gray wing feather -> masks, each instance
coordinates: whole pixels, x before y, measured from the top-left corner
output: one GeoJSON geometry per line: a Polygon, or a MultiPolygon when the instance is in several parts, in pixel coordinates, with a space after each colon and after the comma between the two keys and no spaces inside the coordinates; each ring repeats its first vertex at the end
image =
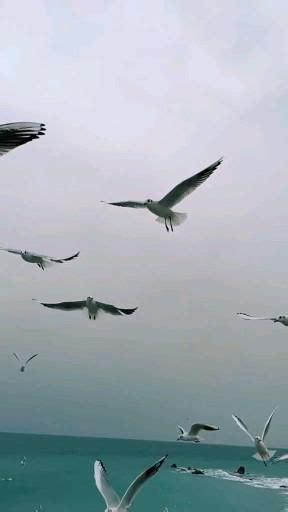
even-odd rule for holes
{"type": "Polygon", "coordinates": [[[37,354],[39,353],[35,354],[28,358],[25,363],[25,366],[33,359],[40,354],[37,354]]]}
{"type": "Polygon", "coordinates": [[[211,431],[215,431],[219,430],[219,427],[205,424],[197,423],[195,424],[193,424],[190,429],[189,434],[193,435],[197,435],[201,429],[202,430],[211,431]]]}
{"type": "Polygon", "coordinates": [[[137,309],[137,307],[128,309],[116,307],[116,306],[109,304],[102,303],[97,301],[97,303],[98,307],[104,311],[104,312],[117,316],[125,314],[125,315],[129,315],[134,313],[137,309]]]}
{"type": "MultiPolygon", "coordinates": [[[[146,208],[146,206],[143,202],[131,201],[125,201],[123,202],[105,202],[107,204],[121,207],[140,208],[146,208]]],[[[102,201],[100,202],[104,202],[105,201],[102,201]]]]}
{"type": "Polygon", "coordinates": [[[3,155],[19,146],[38,138],[46,132],[45,124],[41,123],[27,122],[18,122],[16,123],[12,123],[4,124],[0,125],[0,156],[4,156],[3,155]]]}
{"type": "Polygon", "coordinates": [[[185,180],[172,189],[172,190],[159,201],[160,204],[167,207],[171,207],[177,204],[193,191],[201,185],[217,168],[222,162],[224,158],[221,158],[202,171],[185,180]]]}
{"type": "Polygon", "coordinates": [[[7,248],[0,248],[0,250],[1,250],[11,253],[15,254],[20,255],[22,251],[20,250],[13,249],[7,248]]]}
{"type": "Polygon", "coordinates": [[[265,438],[267,435],[268,434],[271,422],[273,416],[278,407],[275,407],[265,424],[262,435],[263,442],[265,439],[265,438]]]}
{"type": "Polygon", "coordinates": [[[58,259],[50,257],[47,257],[50,261],[58,263],[62,263],[68,261],[70,261],[79,256],[80,252],[80,251],[76,253],[69,257],[65,258],[58,259]]]}
{"type": "Polygon", "coordinates": [[[263,317],[258,317],[252,316],[248,314],[239,312],[237,315],[238,316],[243,319],[248,320],[275,320],[275,318],[263,317]]]}
{"type": "Polygon", "coordinates": [[[20,360],[17,354],[15,353],[13,353],[13,354],[18,361],[20,362],[20,360]]]}
{"type": "Polygon", "coordinates": [[[128,488],[125,493],[121,500],[119,508],[125,510],[129,508],[132,504],[137,494],[140,490],[145,482],[150,478],[156,474],[159,470],[167,457],[167,454],[154,464],[147,469],[136,478],[128,488]]]}
{"type": "Polygon", "coordinates": [[[232,414],[232,417],[236,423],[240,428],[241,429],[247,434],[250,439],[254,442],[254,438],[249,431],[248,428],[244,422],[237,416],[232,414]]]}
{"type": "Polygon", "coordinates": [[[50,308],[58,309],[63,310],[68,310],[66,311],[72,310],[83,309],[86,305],[86,300],[84,301],[65,302],[55,303],[40,303],[44,306],[50,308]]]}
{"type": "Polygon", "coordinates": [[[184,432],[185,434],[185,430],[183,429],[184,428],[179,425],[177,425],[177,426],[183,436],[184,432]]]}

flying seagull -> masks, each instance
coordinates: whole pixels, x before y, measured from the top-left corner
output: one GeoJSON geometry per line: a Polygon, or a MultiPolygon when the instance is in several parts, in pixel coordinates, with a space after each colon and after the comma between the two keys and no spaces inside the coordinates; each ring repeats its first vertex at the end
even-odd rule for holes
{"type": "Polygon", "coordinates": [[[96,459],[94,466],[94,474],[96,486],[98,490],[104,499],[106,504],[105,512],[125,512],[131,507],[136,495],[140,490],[146,481],[157,473],[167,457],[167,454],[139,475],[136,478],[130,485],[121,499],[113,489],[110,484],[107,478],[107,473],[102,461],[96,459]]]}
{"type": "Polygon", "coordinates": [[[201,185],[217,168],[222,162],[224,158],[221,158],[205,169],[180,183],[161,199],[156,201],[149,199],[143,202],[134,201],[114,202],[106,203],[114,206],[136,208],[147,208],[152,213],[157,216],[156,221],[165,224],[166,230],[169,231],[169,225],[172,232],[173,231],[173,227],[181,224],[186,219],[187,215],[184,213],[174,212],[171,208],[184,199],[188,195],[201,185]]]}
{"type": "Polygon", "coordinates": [[[2,156],[14,149],[35,139],[37,139],[41,136],[45,134],[46,129],[45,124],[41,123],[31,122],[17,122],[13,123],[4,124],[0,125],[0,156],[2,156]]]}
{"type": "Polygon", "coordinates": [[[107,313],[115,316],[118,315],[130,315],[134,313],[137,309],[137,307],[128,309],[120,308],[110,304],[106,304],[98,301],[93,298],[90,295],[87,299],[80,301],[67,302],[53,303],[40,303],[44,306],[50,308],[64,310],[66,311],[81,310],[87,307],[88,311],[89,319],[93,319],[95,320],[99,312],[107,313]]]}
{"type": "Polygon", "coordinates": [[[288,326],[288,316],[282,315],[281,315],[274,317],[255,317],[245,313],[237,313],[238,316],[243,319],[248,320],[269,320],[274,322],[275,323],[280,323],[285,326],[288,326]]]}
{"type": "Polygon", "coordinates": [[[178,424],[178,428],[181,433],[177,439],[177,441],[188,441],[196,443],[198,443],[203,439],[198,435],[201,430],[212,431],[218,431],[220,427],[216,426],[208,425],[206,424],[196,423],[191,426],[191,427],[189,432],[185,431],[184,428],[179,425],[178,424]]]}
{"type": "Polygon", "coordinates": [[[255,445],[257,453],[252,456],[257,460],[263,461],[266,467],[266,461],[269,461],[273,457],[277,450],[269,450],[264,443],[266,437],[269,431],[270,426],[272,418],[277,408],[276,406],[272,412],[266,422],[261,436],[257,436],[253,437],[253,436],[249,431],[247,427],[243,421],[237,416],[233,414],[232,417],[237,424],[247,435],[250,439],[255,445]]]}
{"type": "MultiPolygon", "coordinates": [[[[35,354],[30,357],[26,360],[24,364],[22,364],[20,368],[20,372],[24,372],[27,364],[33,359],[37,356],[38,356],[38,352],[37,354],[35,354]]],[[[17,354],[15,353],[13,353],[13,354],[17,360],[21,363],[21,361],[17,354]]]]}
{"type": "Polygon", "coordinates": [[[26,250],[22,251],[22,250],[6,248],[0,248],[0,250],[15,254],[20,255],[24,261],[35,264],[43,270],[48,267],[55,263],[62,263],[70,261],[79,256],[80,252],[78,252],[69,257],[65,258],[56,258],[26,251],[26,250]]]}
{"type": "Polygon", "coordinates": [[[283,462],[288,462],[288,454],[284,454],[280,456],[273,459],[272,462],[275,463],[281,462],[285,461],[283,462]]]}

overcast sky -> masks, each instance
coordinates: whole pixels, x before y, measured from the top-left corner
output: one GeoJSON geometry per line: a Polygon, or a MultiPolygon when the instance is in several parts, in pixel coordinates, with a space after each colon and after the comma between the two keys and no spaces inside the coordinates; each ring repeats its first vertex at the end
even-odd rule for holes
{"type": "Polygon", "coordinates": [[[186,0],[169,1],[67,0],[2,0],[0,4],[1,24],[1,122],[38,121],[47,123],[47,135],[1,158],[0,202],[2,215],[0,245],[64,257],[80,249],[79,259],[43,272],[14,255],[1,252],[0,279],[1,358],[0,362],[1,430],[175,440],[177,422],[187,428],[192,421],[219,423],[222,432],[206,434],[206,441],[247,445],[248,440],[233,422],[231,412],[240,415],[256,435],[274,406],[280,404],[269,435],[270,446],[287,446],[287,372],[288,328],[268,322],[245,322],[235,316],[236,311],[267,316],[288,312],[287,271],[287,196],[288,174],[287,137],[287,26],[288,6],[286,1],[186,0]],[[120,209],[99,201],[159,199],[175,185],[224,155],[224,161],[211,178],[175,209],[189,214],[186,222],[169,234],[149,211],[120,209]],[[89,296],[123,307],[140,306],[132,317],[103,316],[93,323],[81,312],[67,313],[43,308],[31,298],[47,301],[79,300],[89,296]],[[19,374],[13,350],[27,358],[34,351],[41,353],[24,374],[19,374]]]}

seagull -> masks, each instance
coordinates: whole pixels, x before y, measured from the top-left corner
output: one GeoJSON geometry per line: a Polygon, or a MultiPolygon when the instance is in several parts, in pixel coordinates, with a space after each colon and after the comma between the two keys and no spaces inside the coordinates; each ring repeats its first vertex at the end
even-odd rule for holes
{"type": "Polygon", "coordinates": [[[88,312],[89,319],[96,319],[98,312],[104,312],[115,316],[118,315],[130,315],[134,313],[138,309],[137,307],[133,308],[127,309],[120,308],[110,304],[99,302],[92,297],[88,295],[87,299],[80,301],[67,302],[53,303],[40,303],[45,307],[69,311],[87,308],[88,312]]]}
{"type": "MultiPolygon", "coordinates": [[[[20,371],[20,372],[24,372],[27,364],[33,359],[40,354],[37,354],[39,353],[35,354],[28,358],[22,366],[21,364],[20,371]]],[[[18,361],[21,362],[20,359],[16,353],[13,353],[13,354],[18,361]]]]}
{"type": "Polygon", "coordinates": [[[125,512],[131,507],[136,495],[146,481],[157,473],[167,457],[167,454],[139,475],[136,478],[130,485],[121,499],[119,497],[110,485],[106,475],[106,470],[102,461],[100,460],[96,460],[94,466],[94,474],[96,486],[98,490],[104,499],[106,504],[105,512],[125,512]]]}
{"type": "Polygon", "coordinates": [[[288,460],[288,454],[284,454],[281,456],[277,457],[272,460],[272,464],[273,463],[284,462],[282,461],[287,462],[288,460]]]}
{"type": "Polygon", "coordinates": [[[238,316],[243,319],[248,320],[269,320],[274,322],[275,323],[280,323],[285,326],[288,326],[288,316],[282,315],[275,317],[255,317],[245,313],[237,313],[238,316]]]}
{"type": "Polygon", "coordinates": [[[122,207],[139,208],[147,208],[152,213],[157,216],[156,221],[166,225],[165,226],[168,233],[169,231],[169,225],[171,231],[173,231],[173,227],[181,224],[186,219],[187,215],[184,213],[175,212],[170,208],[177,204],[202,184],[217,168],[222,162],[224,158],[221,158],[205,169],[180,183],[161,199],[156,201],[149,199],[143,202],[134,201],[114,202],[107,202],[106,204],[122,207]]]}
{"type": "Polygon", "coordinates": [[[264,441],[269,431],[270,426],[272,418],[277,408],[275,407],[266,422],[261,436],[257,436],[253,437],[253,435],[249,432],[247,427],[243,421],[236,415],[232,414],[232,417],[239,427],[247,434],[250,439],[255,445],[257,453],[252,456],[257,460],[263,461],[266,467],[266,461],[268,461],[273,457],[277,450],[269,450],[264,443],[264,441]]]}
{"type": "Polygon", "coordinates": [[[218,431],[220,427],[216,426],[208,425],[206,424],[196,423],[191,426],[191,427],[189,432],[185,431],[180,425],[178,425],[178,429],[179,429],[181,433],[177,439],[177,441],[188,441],[192,442],[197,443],[201,442],[202,438],[198,435],[201,430],[212,431],[218,431]]]}
{"type": "Polygon", "coordinates": [[[14,149],[35,139],[37,139],[41,136],[45,134],[46,129],[45,124],[41,123],[31,122],[17,122],[13,123],[4,124],[0,125],[0,156],[2,156],[14,149]]]}
{"type": "Polygon", "coordinates": [[[55,263],[63,263],[67,261],[70,261],[79,256],[80,252],[78,252],[69,257],[65,258],[56,258],[26,251],[18,250],[19,249],[2,248],[0,246],[0,250],[15,254],[20,255],[24,261],[35,264],[43,270],[48,267],[55,263]]]}

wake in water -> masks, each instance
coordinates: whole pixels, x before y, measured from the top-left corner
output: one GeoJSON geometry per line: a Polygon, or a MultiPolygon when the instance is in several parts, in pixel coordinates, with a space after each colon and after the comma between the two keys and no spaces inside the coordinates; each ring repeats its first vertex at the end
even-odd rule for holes
{"type": "Polygon", "coordinates": [[[240,476],[234,475],[223,470],[212,470],[207,469],[205,472],[206,475],[212,477],[227,480],[238,482],[257,488],[278,489],[283,489],[283,492],[286,488],[286,493],[288,493],[288,478],[273,477],[257,476],[240,476]]]}

